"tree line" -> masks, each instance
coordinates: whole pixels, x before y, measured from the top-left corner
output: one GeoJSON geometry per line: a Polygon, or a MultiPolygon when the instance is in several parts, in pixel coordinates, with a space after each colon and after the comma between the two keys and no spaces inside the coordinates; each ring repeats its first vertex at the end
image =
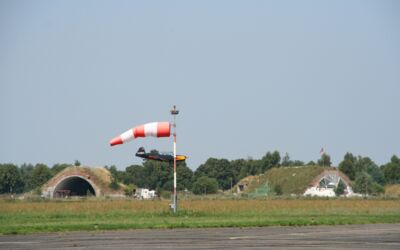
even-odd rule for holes
{"type": "Polygon", "coordinates": [[[56,164],[49,168],[46,164],[39,163],[35,165],[29,164],[23,164],[19,167],[14,164],[9,163],[7,164],[0,164],[0,194],[9,193],[22,193],[31,191],[40,192],[40,187],[56,174],[65,168],[71,166],[71,164],[56,164]]]}
{"type": "MultiPolygon", "coordinates": [[[[238,183],[240,179],[250,175],[257,175],[265,172],[272,168],[315,165],[330,167],[332,163],[329,154],[324,154],[315,162],[311,161],[307,163],[299,160],[292,160],[287,152],[282,158],[278,151],[268,152],[260,159],[239,159],[233,160],[209,158],[193,172],[184,162],[177,165],[177,190],[190,190],[196,194],[205,194],[214,193],[218,190],[227,190],[238,183]]],[[[338,168],[348,176],[353,183],[354,192],[373,194],[382,193],[384,184],[395,184],[400,183],[400,159],[394,154],[387,164],[379,166],[368,157],[356,156],[350,153],[346,153],[338,168]]],[[[0,193],[21,193],[31,191],[40,192],[40,187],[56,174],[72,164],[56,164],[50,167],[44,164],[23,164],[19,166],[12,164],[0,164],[0,193]]],[[[111,172],[114,184],[119,183],[157,190],[159,192],[173,190],[173,169],[172,164],[148,160],[144,160],[142,165],[131,165],[120,171],[115,166],[105,167],[111,172]]],[[[74,165],[79,166],[79,161],[75,161],[74,165]]]]}

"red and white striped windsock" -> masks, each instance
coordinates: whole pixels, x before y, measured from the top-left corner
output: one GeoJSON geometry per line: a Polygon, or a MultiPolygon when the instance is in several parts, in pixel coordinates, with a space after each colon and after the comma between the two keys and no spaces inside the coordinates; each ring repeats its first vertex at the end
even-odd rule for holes
{"type": "Polygon", "coordinates": [[[170,129],[171,127],[169,122],[151,122],[153,123],[149,123],[135,127],[110,140],[110,145],[112,146],[125,143],[139,137],[145,137],[149,136],[154,137],[169,137],[170,135],[170,129]]]}

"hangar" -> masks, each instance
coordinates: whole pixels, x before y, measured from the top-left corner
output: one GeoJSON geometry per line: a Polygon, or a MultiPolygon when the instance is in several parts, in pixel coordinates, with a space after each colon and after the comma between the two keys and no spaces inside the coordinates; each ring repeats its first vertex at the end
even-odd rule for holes
{"type": "Polygon", "coordinates": [[[49,198],[64,198],[74,196],[82,197],[85,196],[92,196],[99,197],[103,196],[120,197],[124,196],[123,185],[119,184],[120,188],[116,189],[113,189],[109,186],[112,182],[112,175],[105,167],[84,167],[72,166],[66,168],[57,174],[42,186],[42,196],[49,198]]]}
{"type": "Polygon", "coordinates": [[[340,181],[345,185],[344,195],[347,197],[353,196],[355,195],[352,189],[350,180],[345,174],[338,170],[332,169],[326,169],[322,173],[315,177],[306,190],[305,189],[304,195],[315,196],[320,196],[335,197],[336,195],[334,190],[338,185],[340,181]]]}
{"type": "Polygon", "coordinates": [[[345,185],[344,195],[347,197],[357,195],[352,191],[350,179],[343,173],[336,168],[332,167],[310,166],[300,166],[296,167],[287,167],[273,168],[262,174],[254,176],[248,176],[238,182],[233,191],[239,194],[246,194],[250,197],[262,197],[267,196],[273,193],[279,193],[279,195],[302,196],[328,196],[332,197],[336,195],[334,190],[338,185],[340,181],[345,185]]]}

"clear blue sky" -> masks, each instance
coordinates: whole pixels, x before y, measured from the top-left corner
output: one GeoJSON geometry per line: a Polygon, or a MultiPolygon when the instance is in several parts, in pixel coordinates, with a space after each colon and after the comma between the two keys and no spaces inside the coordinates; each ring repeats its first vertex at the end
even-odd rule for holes
{"type": "Polygon", "coordinates": [[[400,1],[12,1],[2,0],[0,7],[0,162],[52,164],[80,160],[84,165],[99,166],[115,164],[119,169],[142,162],[133,155],[140,146],[166,151],[172,151],[172,139],[140,139],[121,146],[110,147],[107,141],[129,128],[146,122],[170,120],[169,110],[175,103],[181,111],[178,117],[178,153],[187,154],[189,167],[195,169],[209,157],[233,159],[252,157],[260,159],[267,151],[278,150],[283,154],[288,151],[292,159],[307,161],[317,160],[321,146],[331,155],[334,164],[338,164],[346,152],[370,157],[379,164],[387,163],[393,154],[400,154],[400,1]]]}

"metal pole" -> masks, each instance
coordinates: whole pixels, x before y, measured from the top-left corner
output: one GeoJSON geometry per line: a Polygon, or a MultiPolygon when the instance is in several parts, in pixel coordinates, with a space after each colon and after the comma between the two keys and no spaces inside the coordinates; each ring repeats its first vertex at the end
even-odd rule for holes
{"type": "MultiPolygon", "coordinates": [[[[176,164],[176,133],[174,130],[174,154],[173,152],[174,156],[174,213],[178,212],[177,211],[177,190],[176,192],[177,186],[177,181],[176,164]]],[[[174,122],[174,127],[176,126],[174,122]]],[[[175,121],[175,117],[174,115],[174,119],[175,121]]]]}
{"type": "Polygon", "coordinates": [[[177,190],[176,192],[177,187],[177,183],[176,164],[176,115],[180,113],[178,112],[180,111],[176,110],[176,106],[174,105],[172,110],[171,111],[171,115],[173,115],[174,119],[173,127],[174,129],[173,134],[174,138],[173,147],[174,167],[174,181],[173,200],[173,210],[175,214],[177,211],[177,190]]]}

